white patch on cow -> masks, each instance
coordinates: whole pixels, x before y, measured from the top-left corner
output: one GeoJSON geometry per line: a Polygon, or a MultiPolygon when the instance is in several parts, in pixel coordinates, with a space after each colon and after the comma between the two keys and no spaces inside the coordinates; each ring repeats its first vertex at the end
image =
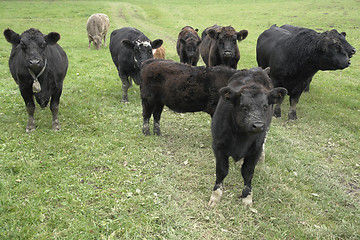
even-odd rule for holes
{"type": "Polygon", "coordinates": [[[214,207],[218,204],[219,204],[223,193],[222,188],[219,188],[214,191],[213,191],[208,204],[210,207],[214,207]]]}
{"type": "Polygon", "coordinates": [[[151,43],[148,41],[143,41],[137,40],[136,43],[138,46],[143,45],[145,47],[151,47],[151,43]]]}
{"type": "Polygon", "coordinates": [[[136,64],[138,62],[135,56],[134,55],[134,60],[136,64]]]}
{"type": "Polygon", "coordinates": [[[250,193],[246,198],[242,198],[242,203],[246,206],[247,206],[251,207],[252,205],[252,192],[250,192],[250,193]]]}
{"type": "Polygon", "coordinates": [[[157,49],[153,49],[152,51],[153,55],[155,54],[157,49]]]}

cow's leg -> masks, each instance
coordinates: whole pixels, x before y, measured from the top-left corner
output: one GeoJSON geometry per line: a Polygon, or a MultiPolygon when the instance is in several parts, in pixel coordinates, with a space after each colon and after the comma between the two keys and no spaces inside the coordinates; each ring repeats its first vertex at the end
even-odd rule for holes
{"type": "Polygon", "coordinates": [[[290,97],[290,106],[288,116],[288,120],[295,120],[297,119],[296,106],[299,100],[299,98],[290,97]]]}
{"type": "Polygon", "coordinates": [[[154,112],[153,110],[154,123],[153,130],[154,134],[159,136],[161,135],[160,124],[161,113],[162,113],[164,105],[161,103],[157,103],[156,105],[155,103],[154,112]]]}
{"type": "Polygon", "coordinates": [[[105,48],[106,44],[106,34],[105,32],[104,39],[104,43],[103,45],[105,48]]]}
{"type": "Polygon", "coordinates": [[[122,100],[120,101],[125,102],[129,102],[128,99],[128,90],[131,86],[132,85],[132,81],[128,76],[124,75],[121,75],[119,72],[120,79],[121,77],[122,85],[122,89],[123,93],[122,100]]]}
{"type": "Polygon", "coordinates": [[[226,176],[227,176],[229,167],[229,160],[227,156],[226,155],[219,151],[214,149],[214,153],[216,158],[216,180],[214,188],[208,204],[211,207],[213,207],[220,203],[221,198],[223,193],[223,181],[226,176]]]}
{"type": "Polygon", "coordinates": [[[283,103],[280,103],[276,104],[274,111],[274,114],[273,114],[276,118],[280,118],[281,116],[281,104],[283,103]]]}
{"type": "Polygon", "coordinates": [[[25,103],[27,114],[28,112],[28,120],[26,128],[26,132],[29,133],[34,130],[35,130],[35,122],[34,118],[35,106],[33,94],[31,86],[30,88],[26,88],[20,89],[21,94],[25,103]]]}
{"type": "Polygon", "coordinates": [[[144,135],[150,135],[150,131],[149,122],[151,116],[153,112],[154,106],[153,104],[148,102],[147,100],[143,99],[142,98],[143,114],[143,127],[142,131],[144,135]]]}
{"type": "Polygon", "coordinates": [[[261,150],[255,154],[251,156],[248,156],[244,158],[244,162],[242,166],[241,172],[244,180],[244,188],[241,195],[242,201],[245,205],[251,205],[252,203],[252,188],[251,184],[256,164],[261,154],[261,150]]]}
{"type": "Polygon", "coordinates": [[[50,109],[52,113],[52,128],[54,131],[58,131],[61,129],[59,119],[58,121],[58,116],[59,104],[60,98],[62,91],[63,90],[59,90],[51,97],[50,108],[50,109]]]}

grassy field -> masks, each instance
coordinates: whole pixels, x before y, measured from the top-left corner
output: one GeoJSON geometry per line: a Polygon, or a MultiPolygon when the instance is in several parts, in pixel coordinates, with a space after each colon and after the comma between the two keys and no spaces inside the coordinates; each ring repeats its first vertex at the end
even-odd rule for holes
{"type": "MultiPolygon", "coordinates": [[[[29,135],[25,133],[27,116],[23,100],[8,68],[11,45],[1,36],[0,41],[0,239],[360,239],[360,58],[358,53],[352,59],[352,65],[345,70],[320,72],[315,75],[309,93],[303,94],[297,107],[298,121],[289,122],[285,113],[281,119],[273,119],[267,142],[265,163],[257,166],[253,182],[253,206],[250,210],[243,207],[239,198],[243,184],[239,166],[231,162],[229,175],[224,182],[224,194],[221,204],[212,210],[207,205],[215,179],[215,160],[211,149],[210,118],[206,113],[178,114],[166,109],[162,116],[162,137],[142,135],[142,110],[138,85],[129,90],[129,104],[121,103],[121,83],[111,59],[108,47],[98,50],[87,48],[86,21],[91,14],[101,12],[108,15],[111,22],[108,36],[115,29],[125,26],[137,27],[152,39],[163,38],[167,59],[179,60],[176,51],[177,36],[182,27],[189,25],[201,30],[216,23],[220,25],[232,25],[236,30],[247,29],[250,35],[239,45],[241,56],[238,68],[250,68],[257,65],[255,58],[256,41],[259,34],[272,25],[290,24],[324,31],[334,28],[347,33],[347,41],[360,50],[360,0],[282,1],[188,0],[182,1],[162,0],[125,1],[0,1],[0,31],[9,27],[19,33],[34,26],[44,33],[55,31],[61,34],[60,44],[68,54],[69,67],[60,104],[59,119],[63,130],[56,132],[51,131],[51,114],[49,108],[42,110],[38,107],[35,116],[37,129],[29,135]]],[[[283,109],[284,113],[288,111],[287,97],[283,109]]]]}

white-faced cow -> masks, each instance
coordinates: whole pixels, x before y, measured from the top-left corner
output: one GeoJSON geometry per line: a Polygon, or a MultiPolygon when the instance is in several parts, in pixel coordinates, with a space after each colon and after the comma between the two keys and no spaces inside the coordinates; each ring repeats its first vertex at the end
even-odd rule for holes
{"type": "Polygon", "coordinates": [[[18,85],[22,96],[25,102],[26,108],[28,115],[28,120],[26,132],[30,132],[35,130],[35,125],[34,114],[35,110],[34,95],[39,105],[43,108],[47,106],[51,99],[50,106],[52,114],[52,129],[56,131],[60,129],[60,124],[58,118],[59,102],[63,87],[63,83],[68,67],[68,60],[66,54],[63,50],[57,43],[60,38],[60,34],[55,32],[51,32],[47,35],[43,35],[38,29],[30,28],[20,35],[12,30],[8,29],[4,30],[4,35],[7,41],[12,44],[11,54],[9,60],[9,66],[11,74],[15,81],[18,85]]]}
{"type": "MultiPolygon", "coordinates": [[[[305,30],[293,35],[287,30],[274,25],[265,31],[258,37],[256,51],[256,55],[258,66],[265,68],[269,66],[271,69],[270,76],[275,87],[285,87],[288,91],[290,98],[290,107],[288,116],[289,120],[297,120],[296,106],[302,93],[308,84],[309,79],[311,79],[318,70],[334,70],[347,68],[350,64],[350,60],[339,39],[330,32],[326,32],[319,34],[315,32],[305,30]]],[[[278,104],[274,111],[276,117],[281,117],[281,104],[278,104]]]]}
{"type": "Polygon", "coordinates": [[[200,55],[199,50],[199,46],[201,42],[201,40],[198,34],[198,29],[195,29],[189,26],[185,26],[187,27],[183,27],[178,36],[177,45],[177,54],[178,54],[180,58],[180,62],[189,64],[195,66],[196,66],[199,60],[200,55]]]}
{"type": "Polygon", "coordinates": [[[130,76],[138,86],[141,83],[140,72],[141,63],[148,59],[153,58],[153,54],[152,50],[158,48],[162,45],[163,41],[159,39],[152,41],[140,31],[137,29],[129,27],[125,27],[120,29],[115,30],[111,33],[110,40],[110,50],[113,61],[118,71],[118,74],[121,79],[122,83],[123,94],[122,98],[122,102],[128,102],[128,97],[127,93],[132,84],[130,76]]]}
{"type": "Polygon", "coordinates": [[[106,46],[106,35],[109,28],[110,22],[108,16],[104,14],[100,13],[97,13],[90,16],[87,22],[87,33],[89,41],[89,50],[91,47],[91,42],[93,42],[94,47],[98,50],[101,46],[102,40],[103,38],[104,42],[103,46],[106,46]]]}
{"type": "Polygon", "coordinates": [[[236,162],[243,158],[244,160],[241,171],[244,181],[244,188],[241,196],[244,204],[252,204],[252,188],[251,183],[253,176],[255,167],[261,155],[266,135],[270,125],[273,112],[272,105],[281,102],[287,93],[286,89],[281,87],[273,88],[271,81],[268,75],[269,69],[262,70],[261,68],[257,67],[251,69],[238,72],[231,77],[227,86],[220,89],[221,97],[212,119],[211,129],[213,141],[212,146],[216,161],[216,182],[209,203],[212,207],[219,203],[223,192],[223,180],[227,176],[229,168],[229,159],[230,155],[236,162]]]}
{"type": "MultiPolygon", "coordinates": [[[[344,32],[339,33],[336,29],[333,29],[328,32],[328,33],[335,38],[339,38],[338,39],[346,52],[348,55],[350,59],[356,52],[356,50],[346,39],[346,33],[344,32]]],[[[294,26],[287,24],[283,25],[280,27],[287,30],[291,33],[295,35],[299,33],[301,31],[307,31],[311,33],[316,33],[319,35],[321,35],[321,33],[318,33],[314,30],[306,28],[294,26]]],[[[307,80],[308,84],[305,90],[305,91],[309,92],[309,87],[311,80],[312,82],[312,77],[311,77],[307,80]]]]}
{"type": "Polygon", "coordinates": [[[237,42],[238,41],[240,42],[246,38],[248,34],[248,30],[241,30],[240,32],[236,32],[234,28],[230,26],[224,27],[216,25],[205,29],[203,32],[201,37],[202,41],[200,45],[200,53],[203,60],[207,67],[208,66],[224,65],[236,69],[237,69],[237,65],[240,58],[240,54],[237,42]]]}
{"type": "Polygon", "coordinates": [[[182,113],[203,111],[208,113],[212,116],[216,108],[220,96],[219,89],[227,85],[229,79],[237,70],[223,66],[219,66],[210,68],[204,67],[198,67],[176,62],[170,60],[152,59],[144,62],[141,72],[142,83],[140,85],[143,110],[143,132],[146,136],[150,134],[149,123],[149,119],[153,114],[154,123],[153,133],[160,136],[160,118],[164,105],[168,107],[173,111],[182,113]]]}

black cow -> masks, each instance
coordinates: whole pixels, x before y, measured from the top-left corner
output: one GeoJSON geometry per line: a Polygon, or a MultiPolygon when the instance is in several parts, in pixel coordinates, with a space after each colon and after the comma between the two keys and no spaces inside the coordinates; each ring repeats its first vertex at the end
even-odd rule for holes
{"type": "Polygon", "coordinates": [[[11,74],[15,81],[18,85],[22,96],[24,100],[28,114],[28,120],[26,132],[30,132],[35,130],[35,125],[34,114],[35,110],[34,95],[38,103],[42,108],[46,107],[51,98],[50,107],[52,114],[52,129],[56,131],[60,129],[60,124],[58,118],[58,114],[60,97],[62,93],[63,83],[68,67],[68,60],[66,54],[63,50],[57,43],[60,38],[60,34],[55,32],[51,32],[47,35],[43,35],[38,29],[30,28],[20,35],[12,30],[8,29],[4,30],[4,35],[7,41],[12,44],[11,54],[9,60],[9,66],[11,74]]]}
{"type": "Polygon", "coordinates": [[[180,62],[189,64],[195,66],[196,66],[199,60],[200,53],[199,52],[199,46],[201,42],[201,40],[198,34],[198,29],[194,29],[189,26],[185,26],[187,27],[182,28],[178,36],[177,45],[177,54],[178,54],[180,58],[180,62]]]}
{"type": "Polygon", "coordinates": [[[118,71],[119,77],[121,78],[122,84],[123,96],[121,102],[128,102],[128,97],[127,92],[133,83],[129,77],[131,77],[138,86],[141,82],[140,73],[140,66],[143,61],[148,59],[153,58],[153,54],[152,50],[158,48],[162,45],[163,41],[159,39],[152,41],[147,38],[143,33],[137,29],[129,27],[125,27],[120,29],[115,30],[111,33],[110,40],[110,50],[113,61],[118,71]]]}
{"type": "Polygon", "coordinates": [[[248,30],[241,30],[240,32],[236,32],[234,28],[230,26],[224,27],[216,25],[205,29],[202,33],[201,37],[202,41],[200,45],[200,53],[203,60],[207,67],[208,66],[224,65],[235,69],[237,68],[237,64],[240,58],[240,54],[238,46],[236,41],[241,41],[245,39],[248,34],[248,30]]]}
{"type": "Polygon", "coordinates": [[[155,135],[160,135],[160,118],[164,105],[168,106],[173,111],[182,113],[187,112],[196,112],[201,111],[209,113],[212,116],[216,108],[219,97],[219,89],[227,85],[229,79],[237,70],[222,66],[210,68],[192,66],[187,64],[179,63],[169,60],[153,59],[144,62],[141,72],[142,83],[140,87],[143,110],[143,132],[146,136],[150,134],[149,125],[149,120],[152,114],[154,118],[154,126],[153,131],[155,135]]]}
{"type": "MultiPolygon", "coordinates": [[[[335,38],[338,38],[342,45],[346,53],[348,54],[349,58],[350,58],[356,53],[356,49],[352,46],[349,43],[346,39],[346,33],[344,32],[339,33],[335,28],[328,32],[335,38]]],[[[287,30],[291,33],[296,35],[297,34],[301,31],[307,31],[311,33],[314,33],[315,31],[311,29],[300,27],[294,26],[287,24],[283,25],[280,27],[287,30]]],[[[311,80],[312,82],[312,77],[311,77],[307,80],[308,84],[305,90],[305,91],[309,91],[309,87],[311,80]]],[[[320,35],[322,33],[316,33],[318,34],[320,35]]]]}
{"type": "MultiPolygon", "coordinates": [[[[275,87],[281,86],[286,88],[290,97],[290,107],[288,116],[289,120],[297,120],[296,106],[302,93],[308,84],[309,79],[319,70],[331,70],[344,69],[350,65],[350,61],[349,57],[338,38],[333,36],[331,32],[318,33],[305,30],[293,35],[287,30],[273,25],[259,36],[257,41],[256,54],[258,65],[263,68],[270,66],[271,70],[270,76],[275,87]]],[[[274,111],[276,117],[281,117],[281,102],[276,107],[274,111]]]]}
{"type": "Polygon", "coordinates": [[[255,167],[261,155],[266,135],[270,125],[273,112],[272,105],[281,102],[287,93],[286,89],[281,87],[273,88],[271,81],[268,75],[269,69],[262,70],[261,68],[257,67],[245,71],[241,71],[233,75],[230,79],[228,85],[220,90],[221,97],[212,119],[211,129],[213,139],[212,146],[216,161],[216,180],[213,192],[210,198],[209,205],[214,206],[219,203],[223,192],[223,181],[228,173],[230,155],[236,161],[245,158],[241,170],[244,181],[244,187],[241,197],[245,204],[252,204],[252,190],[251,183],[253,176],[255,167]]]}

